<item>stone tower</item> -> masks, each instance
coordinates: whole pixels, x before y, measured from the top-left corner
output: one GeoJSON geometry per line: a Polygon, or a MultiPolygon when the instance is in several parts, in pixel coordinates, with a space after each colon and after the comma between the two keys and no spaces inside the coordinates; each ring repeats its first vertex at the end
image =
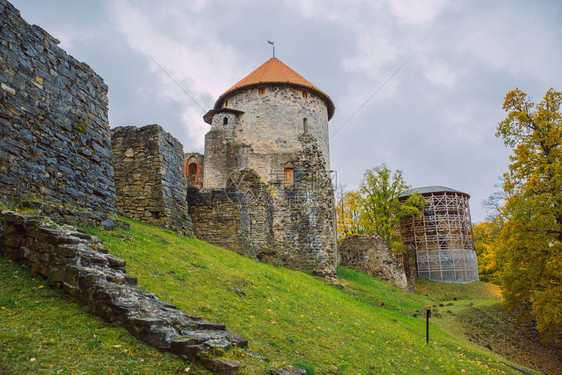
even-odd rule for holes
{"type": "Polygon", "coordinates": [[[272,58],[259,67],[220,96],[212,109],[203,118],[211,127],[205,138],[205,147],[203,177],[203,187],[212,189],[231,188],[243,194],[243,205],[250,208],[248,215],[242,215],[245,227],[250,233],[245,246],[261,260],[277,259],[287,267],[312,271],[325,275],[335,274],[336,256],[334,198],[330,172],[328,122],[334,114],[335,106],[328,96],[278,59],[272,58]]]}

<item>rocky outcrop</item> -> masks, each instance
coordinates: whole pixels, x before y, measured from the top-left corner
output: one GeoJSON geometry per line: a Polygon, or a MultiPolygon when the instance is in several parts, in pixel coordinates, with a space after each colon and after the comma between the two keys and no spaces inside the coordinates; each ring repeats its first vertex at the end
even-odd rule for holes
{"type": "Polygon", "coordinates": [[[126,274],[124,260],[107,253],[99,239],[70,226],[59,226],[50,223],[43,217],[23,214],[10,211],[2,211],[0,215],[0,254],[19,262],[27,264],[31,270],[51,279],[75,300],[91,306],[93,313],[109,321],[120,321],[136,337],[161,350],[167,350],[179,355],[185,355],[191,360],[203,360],[206,367],[218,373],[233,373],[241,366],[234,362],[202,356],[216,349],[228,349],[232,347],[247,347],[247,340],[227,331],[225,325],[206,321],[198,317],[183,313],[173,305],[161,300],[154,294],[138,290],[136,278],[126,274]]]}
{"type": "Polygon", "coordinates": [[[345,237],[340,247],[340,265],[348,267],[371,275],[390,282],[403,289],[407,289],[407,279],[402,265],[394,257],[386,244],[379,235],[372,234],[364,234],[360,235],[354,235],[345,237]]]}

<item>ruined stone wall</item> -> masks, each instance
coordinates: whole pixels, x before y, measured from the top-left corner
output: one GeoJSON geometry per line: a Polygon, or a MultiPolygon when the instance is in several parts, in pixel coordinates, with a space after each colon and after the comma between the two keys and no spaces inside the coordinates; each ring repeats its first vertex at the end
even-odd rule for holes
{"type": "Polygon", "coordinates": [[[203,241],[232,250],[244,255],[246,245],[245,241],[246,237],[242,229],[243,223],[243,215],[238,203],[239,199],[238,194],[235,190],[219,189],[209,189],[187,188],[187,199],[189,210],[189,214],[193,221],[193,229],[195,236],[203,241]]]}
{"type": "Polygon", "coordinates": [[[338,257],[335,228],[334,195],[330,171],[325,169],[321,148],[313,137],[309,135],[300,135],[299,140],[300,144],[299,151],[295,158],[295,177],[294,186],[284,186],[282,180],[272,181],[277,190],[274,201],[275,206],[274,229],[276,246],[285,266],[293,269],[311,270],[320,275],[331,276],[335,275],[338,257]]]}
{"type": "Polygon", "coordinates": [[[340,247],[340,265],[360,271],[390,282],[401,288],[406,289],[408,286],[406,275],[403,267],[398,260],[395,259],[385,243],[380,236],[373,234],[364,234],[362,235],[353,235],[345,237],[340,247]]]}
{"type": "Polygon", "coordinates": [[[193,221],[194,234],[199,239],[236,252],[242,255],[271,263],[280,264],[273,249],[273,240],[272,221],[273,209],[267,191],[263,191],[265,184],[248,178],[247,170],[240,174],[237,185],[233,184],[231,188],[219,189],[208,189],[188,188],[187,198],[189,209],[189,213],[193,221]],[[238,190],[235,186],[245,186],[244,190],[238,190]]]}
{"type": "Polygon", "coordinates": [[[219,170],[209,171],[210,165],[219,165],[216,159],[221,158],[223,186],[232,187],[241,193],[238,203],[232,198],[227,201],[228,208],[222,198],[226,195],[217,189],[215,200],[209,199],[189,201],[191,215],[194,221],[198,238],[271,263],[283,265],[290,268],[312,271],[322,275],[335,276],[337,253],[335,230],[334,197],[330,172],[325,169],[325,159],[316,139],[309,134],[301,134],[298,138],[299,146],[292,152],[265,154],[255,153],[251,146],[231,143],[223,130],[210,131],[206,137],[205,175],[219,170]],[[294,166],[294,186],[284,186],[284,165],[290,161],[294,166]],[[269,175],[263,176],[247,166],[257,164],[269,166],[269,175]],[[213,225],[201,225],[201,221],[211,223],[210,217],[215,217],[213,225]],[[242,178],[249,171],[253,172],[250,180],[242,178]],[[233,227],[242,232],[234,236],[233,227]],[[230,240],[237,235],[239,239],[234,243],[230,240]],[[227,221],[221,215],[229,215],[227,221]],[[236,215],[226,214],[234,211],[236,215]]]}
{"type": "Polygon", "coordinates": [[[52,280],[75,300],[91,306],[93,313],[109,321],[120,321],[130,331],[132,335],[156,348],[169,351],[192,360],[204,360],[204,364],[210,369],[222,373],[224,367],[236,368],[241,367],[233,362],[214,358],[205,358],[205,354],[211,353],[215,349],[228,349],[235,346],[244,348],[248,346],[246,340],[227,331],[225,325],[205,321],[198,317],[188,315],[178,310],[175,306],[160,300],[154,294],[142,291],[137,288],[137,279],[126,274],[125,261],[108,253],[99,239],[72,227],[67,226],[61,227],[48,223],[45,218],[8,211],[0,211],[0,256],[4,256],[29,266],[32,272],[38,273],[52,280]]]}
{"type": "Polygon", "coordinates": [[[39,27],[27,24],[13,6],[5,0],[0,0],[0,199],[11,204],[30,197],[75,208],[83,208],[105,216],[115,215],[115,193],[111,160],[111,146],[107,112],[107,88],[102,79],[87,65],[78,61],[57,46],[59,42],[39,27]]]}
{"type": "Polygon", "coordinates": [[[131,218],[170,229],[186,235],[191,234],[191,220],[188,214],[186,199],[186,188],[184,176],[184,158],[182,144],[158,125],[150,125],[139,128],[131,126],[125,127],[119,127],[112,130],[113,163],[115,171],[116,205],[119,214],[131,218]]]}

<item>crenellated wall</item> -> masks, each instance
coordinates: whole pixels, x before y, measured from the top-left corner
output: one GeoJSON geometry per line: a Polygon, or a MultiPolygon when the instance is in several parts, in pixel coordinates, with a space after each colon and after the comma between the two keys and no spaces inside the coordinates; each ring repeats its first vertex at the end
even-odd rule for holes
{"type": "Polygon", "coordinates": [[[107,88],[102,79],[86,64],[78,61],[57,46],[58,41],[38,26],[28,24],[22,19],[18,10],[5,0],[0,1],[0,199],[6,203],[17,203],[30,197],[72,208],[90,210],[105,217],[115,215],[115,192],[111,159],[111,143],[107,112],[107,88]]]}

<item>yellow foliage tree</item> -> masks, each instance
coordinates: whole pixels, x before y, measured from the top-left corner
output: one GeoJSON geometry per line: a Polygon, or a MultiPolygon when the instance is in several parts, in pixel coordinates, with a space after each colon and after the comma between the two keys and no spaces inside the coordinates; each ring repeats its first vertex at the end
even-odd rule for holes
{"type": "Polygon", "coordinates": [[[539,104],[535,105],[524,92],[517,89],[507,93],[503,107],[508,114],[505,120],[499,124],[496,136],[501,137],[506,145],[513,149],[508,172],[504,174],[505,205],[501,209],[504,223],[498,242],[498,259],[501,269],[501,285],[506,305],[510,310],[518,313],[521,319],[536,319],[537,328],[545,340],[560,338],[562,330],[562,115],[561,111],[562,93],[550,89],[539,104]]]}
{"type": "Polygon", "coordinates": [[[336,202],[337,226],[337,238],[340,243],[346,236],[364,233],[364,229],[360,223],[361,205],[361,197],[359,192],[355,191],[351,191],[349,192],[343,192],[337,196],[336,202]]]}
{"type": "Polygon", "coordinates": [[[473,227],[473,233],[475,248],[477,254],[479,274],[481,280],[497,284],[499,285],[500,281],[500,276],[497,259],[497,252],[498,246],[497,242],[501,229],[501,225],[497,220],[483,222],[473,227]]]}

